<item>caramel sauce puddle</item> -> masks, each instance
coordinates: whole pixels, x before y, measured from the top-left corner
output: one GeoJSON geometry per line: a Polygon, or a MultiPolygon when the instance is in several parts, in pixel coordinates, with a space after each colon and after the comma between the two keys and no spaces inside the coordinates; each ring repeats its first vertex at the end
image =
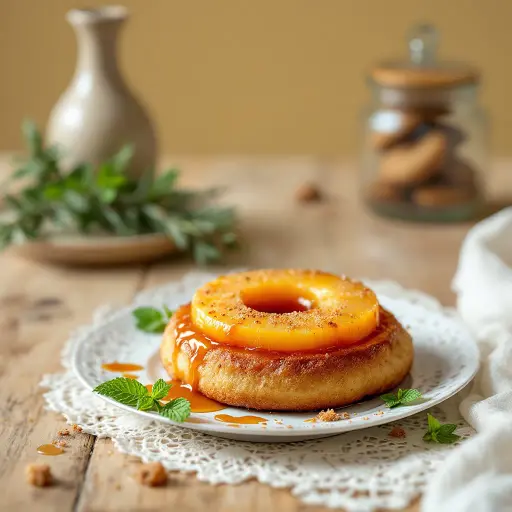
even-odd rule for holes
{"type": "Polygon", "coordinates": [[[215,420],[226,423],[235,424],[255,424],[268,423],[268,419],[256,416],[247,415],[249,416],[242,416],[238,417],[227,414],[219,414],[214,417],[215,420]]]}
{"type": "Polygon", "coordinates": [[[36,449],[39,454],[50,456],[56,456],[64,453],[64,450],[52,444],[44,444],[40,446],[36,449]]]}
{"type": "MultiPolygon", "coordinates": [[[[102,369],[110,372],[127,373],[141,370],[145,367],[137,364],[127,363],[112,362],[114,363],[106,363],[101,365],[102,369]]],[[[132,376],[127,378],[133,378],[132,376]]]]}

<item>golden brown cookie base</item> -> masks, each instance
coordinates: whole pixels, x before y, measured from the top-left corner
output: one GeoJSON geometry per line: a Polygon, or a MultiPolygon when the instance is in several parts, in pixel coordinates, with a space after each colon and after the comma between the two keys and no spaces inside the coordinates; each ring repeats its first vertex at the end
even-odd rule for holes
{"type": "MultiPolygon", "coordinates": [[[[410,370],[413,359],[413,347],[411,337],[391,313],[382,309],[380,326],[372,335],[361,342],[351,346],[320,352],[302,352],[294,354],[236,348],[220,344],[213,345],[207,352],[198,368],[198,390],[209,398],[229,405],[253,409],[303,411],[340,407],[359,401],[365,397],[386,392],[400,383],[410,370]]],[[[172,320],[161,344],[161,359],[166,370],[171,376],[187,374],[187,366],[191,365],[190,355],[194,353],[194,348],[185,343],[181,345],[178,354],[174,354],[175,344],[172,320]]]]}

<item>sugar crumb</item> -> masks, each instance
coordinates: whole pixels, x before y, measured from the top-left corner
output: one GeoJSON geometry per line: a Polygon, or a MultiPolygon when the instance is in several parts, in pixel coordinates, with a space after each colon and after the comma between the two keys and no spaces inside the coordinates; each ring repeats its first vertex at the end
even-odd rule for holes
{"type": "Polygon", "coordinates": [[[337,413],[332,409],[327,409],[329,410],[322,411],[317,414],[316,419],[323,422],[331,422],[338,421],[341,419],[341,415],[337,413]]]}
{"type": "Polygon", "coordinates": [[[403,428],[399,426],[395,426],[389,433],[388,435],[391,437],[400,438],[405,438],[406,436],[406,432],[403,428]]]}
{"type": "Polygon", "coordinates": [[[70,435],[70,431],[67,429],[62,429],[57,432],[57,434],[60,436],[66,436],[70,435]]]}
{"type": "Polygon", "coordinates": [[[297,189],[295,194],[297,201],[306,203],[313,202],[318,202],[323,199],[323,195],[319,187],[312,183],[305,183],[297,189]]]}
{"type": "Polygon", "coordinates": [[[46,487],[52,485],[53,479],[49,465],[43,464],[29,464],[25,469],[25,473],[27,482],[31,485],[37,487],[46,487]]]}
{"type": "Polygon", "coordinates": [[[152,463],[142,464],[140,467],[136,476],[137,481],[142,485],[150,487],[164,486],[167,482],[167,473],[163,465],[159,462],[150,462],[152,463]]]}
{"type": "Polygon", "coordinates": [[[82,427],[81,427],[78,425],[77,424],[73,424],[72,427],[73,431],[76,432],[82,432],[82,427]]]}

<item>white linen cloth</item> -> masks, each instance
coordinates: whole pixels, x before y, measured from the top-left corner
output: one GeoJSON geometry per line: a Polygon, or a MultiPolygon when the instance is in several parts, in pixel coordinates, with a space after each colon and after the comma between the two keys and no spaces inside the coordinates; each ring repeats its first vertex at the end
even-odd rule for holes
{"type": "Polygon", "coordinates": [[[452,286],[457,295],[457,307],[460,314],[472,331],[479,345],[481,356],[481,367],[470,394],[461,402],[460,410],[465,419],[478,431],[478,435],[465,443],[448,457],[442,469],[429,483],[422,502],[422,512],[493,512],[512,511],[512,208],[508,208],[479,223],[470,230],[462,246],[458,267],[452,286]]]}

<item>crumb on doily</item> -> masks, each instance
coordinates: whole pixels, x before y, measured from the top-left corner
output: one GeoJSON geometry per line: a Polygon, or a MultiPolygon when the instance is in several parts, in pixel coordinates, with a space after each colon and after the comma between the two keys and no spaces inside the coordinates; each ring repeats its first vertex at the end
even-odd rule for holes
{"type": "Polygon", "coordinates": [[[312,183],[305,183],[299,187],[296,191],[295,195],[297,200],[300,202],[308,203],[313,202],[318,202],[323,199],[323,195],[319,187],[312,183]]]}
{"type": "Polygon", "coordinates": [[[341,415],[337,413],[332,409],[328,409],[324,411],[320,411],[315,418],[319,421],[326,422],[331,422],[338,421],[341,419],[341,415]]]}
{"type": "Polygon", "coordinates": [[[82,427],[81,427],[78,425],[77,424],[73,424],[72,427],[73,431],[76,432],[82,432],[82,427]]]}
{"type": "Polygon", "coordinates": [[[70,435],[70,431],[67,429],[62,429],[57,432],[57,434],[60,436],[66,436],[70,435]]]}
{"type": "Polygon", "coordinates": [[[53,479],[51,472],[50,466],[45,464],[29,464],[25,469],[25,473],[27,482],[31,485],[37,487],[46,487],[52,485],[53,479]]]}
{"type": "Polygon", "coordinates": [[[406,436],[406,432],[403,428],[399,426],[396,426],[389,432],[388,436],[398,438],[405,438],[406,436]]]}
{"type": "Polygon", "coordinates": [[[153,462],[149,463],[143,464],[139,467],[136,477],[138,482],[142,485],[151,487],[164,486],[167,481],[167,473],[163,465],[159,462],[153,462]]]}

